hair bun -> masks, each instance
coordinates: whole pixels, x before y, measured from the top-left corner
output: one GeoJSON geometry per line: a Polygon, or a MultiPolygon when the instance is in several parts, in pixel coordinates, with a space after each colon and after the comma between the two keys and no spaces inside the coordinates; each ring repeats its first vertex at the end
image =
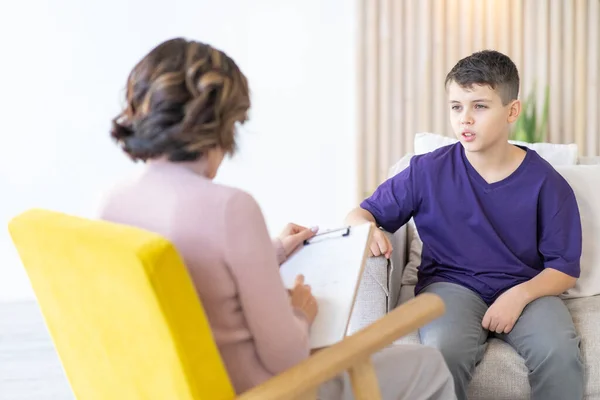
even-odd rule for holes
{"type": "Polygon", "coordinates": [[[235,148],[236,123],[243,123],[247,118],[247,112],[250,106],[250,98],[247,79],[228,55],[203,43],[174,38],[157,46],[136,65],[129,75],[126,86],[125,105],[121,112],[112,122],[110,133],[112,138],[131,159],[144,161],[164,156],[171,162],[195,161],[215,147],[220,147],[226,154],[232,154],[235,148]]]}
{"type": "Polygon", "coordinates": [[[131,128],[117,122],[113,121],[112,127],[110,132],[113,139],[117,141],[121,141],[127,138],[134,136],[134,132],[131,128]]]}

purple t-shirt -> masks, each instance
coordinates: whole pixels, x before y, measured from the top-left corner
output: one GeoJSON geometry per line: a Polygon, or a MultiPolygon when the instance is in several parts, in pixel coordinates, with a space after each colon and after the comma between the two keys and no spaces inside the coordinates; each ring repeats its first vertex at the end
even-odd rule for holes
{"type": "Polygon", "coordinates": [[[580,216],[573,190],[562,176],[533,150],[524,148],[527,152],[522,164],[508,177],[501,181],[489,184],[479,175],[466,158],[461,143],[456,143],[423,155],[414,156],[406,169],[381,184],[372,196],[362,202],[361,207],[371,213],[380,227],[393,233],[413,217],[423,244],[422,257],[415,294],[433,282],[450,282],[462,285],[478,293],[487,304],[493,303],[498,296],[511,287],[531,279],[545,268],[553,268],[574,277],[579,277],[582,240],[580,216]]]}

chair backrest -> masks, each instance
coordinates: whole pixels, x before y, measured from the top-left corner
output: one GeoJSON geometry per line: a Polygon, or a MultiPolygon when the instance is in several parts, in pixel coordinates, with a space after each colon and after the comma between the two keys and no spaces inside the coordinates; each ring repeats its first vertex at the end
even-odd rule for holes
{"type": "Polygon", "coordinates": [[[43,315],[74,393],[79,400],[104,399],[162,399],[227,400],[236,397],[219,354],[203,309],[181,258],[170,242],[158,235],[128,226],[85,219],[45,210],[30,210],[14,218],[9,225],[9,230],[31,282],[43,315]]]}

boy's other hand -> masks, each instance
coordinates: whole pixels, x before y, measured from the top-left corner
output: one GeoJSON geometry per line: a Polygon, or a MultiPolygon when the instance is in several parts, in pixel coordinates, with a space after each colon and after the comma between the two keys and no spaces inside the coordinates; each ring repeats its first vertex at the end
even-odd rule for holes
{"type": "Polygon", "coordinates": [[[489,308],[485,314],[482,323],[482,327],[489,330],[490,332],[503,333],[509,333],[513,328],[526,305],[524,298],[520,291],[519,287],[515,286],[502,294],[489,308]]]}
{"type": "Polygon", "coordinates": [[[383,255],[388,259],[389,259],[393,250],[392,246],[389,240],[382,230],[376,228],[373,233],[369,249],[370,251],[370,255],[375,257],[383,255]]]}

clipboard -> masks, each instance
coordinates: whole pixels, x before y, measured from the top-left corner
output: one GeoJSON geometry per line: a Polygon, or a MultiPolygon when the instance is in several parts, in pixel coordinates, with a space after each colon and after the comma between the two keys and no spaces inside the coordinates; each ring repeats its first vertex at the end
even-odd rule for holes
{"type": "Polygon", "coordinates": [[[363,275],[374,225],[368,223],[351,227],[344,227],[320,233],[307,241],[281,265],[280,272],[285,287],[291,289],[298,274],[304,275],[306,284],[310,285],[318,304],[319,310],[311,329],[310,342],[312,349],[320,348],[332,345],[340,341],[345,337],[356,297],[359,285],[363,275]]]}
{"type": "Polygon", "coordinates": [[[330,230],[320,233],[317,234],[310,239],[308,239],[304,241],[304,245],[307,245],[311,243],[317,242],[321,240],[325,240],[327,237],[331,237],[332,235],[338,233],[339,231],[342,237],[349,236],[351,228],[351,226],[347,226],[349,227],[340,228],[332,230],[330,230]],[[328,236],[324,239],[322,238],[326,235],[328,236]]]}

